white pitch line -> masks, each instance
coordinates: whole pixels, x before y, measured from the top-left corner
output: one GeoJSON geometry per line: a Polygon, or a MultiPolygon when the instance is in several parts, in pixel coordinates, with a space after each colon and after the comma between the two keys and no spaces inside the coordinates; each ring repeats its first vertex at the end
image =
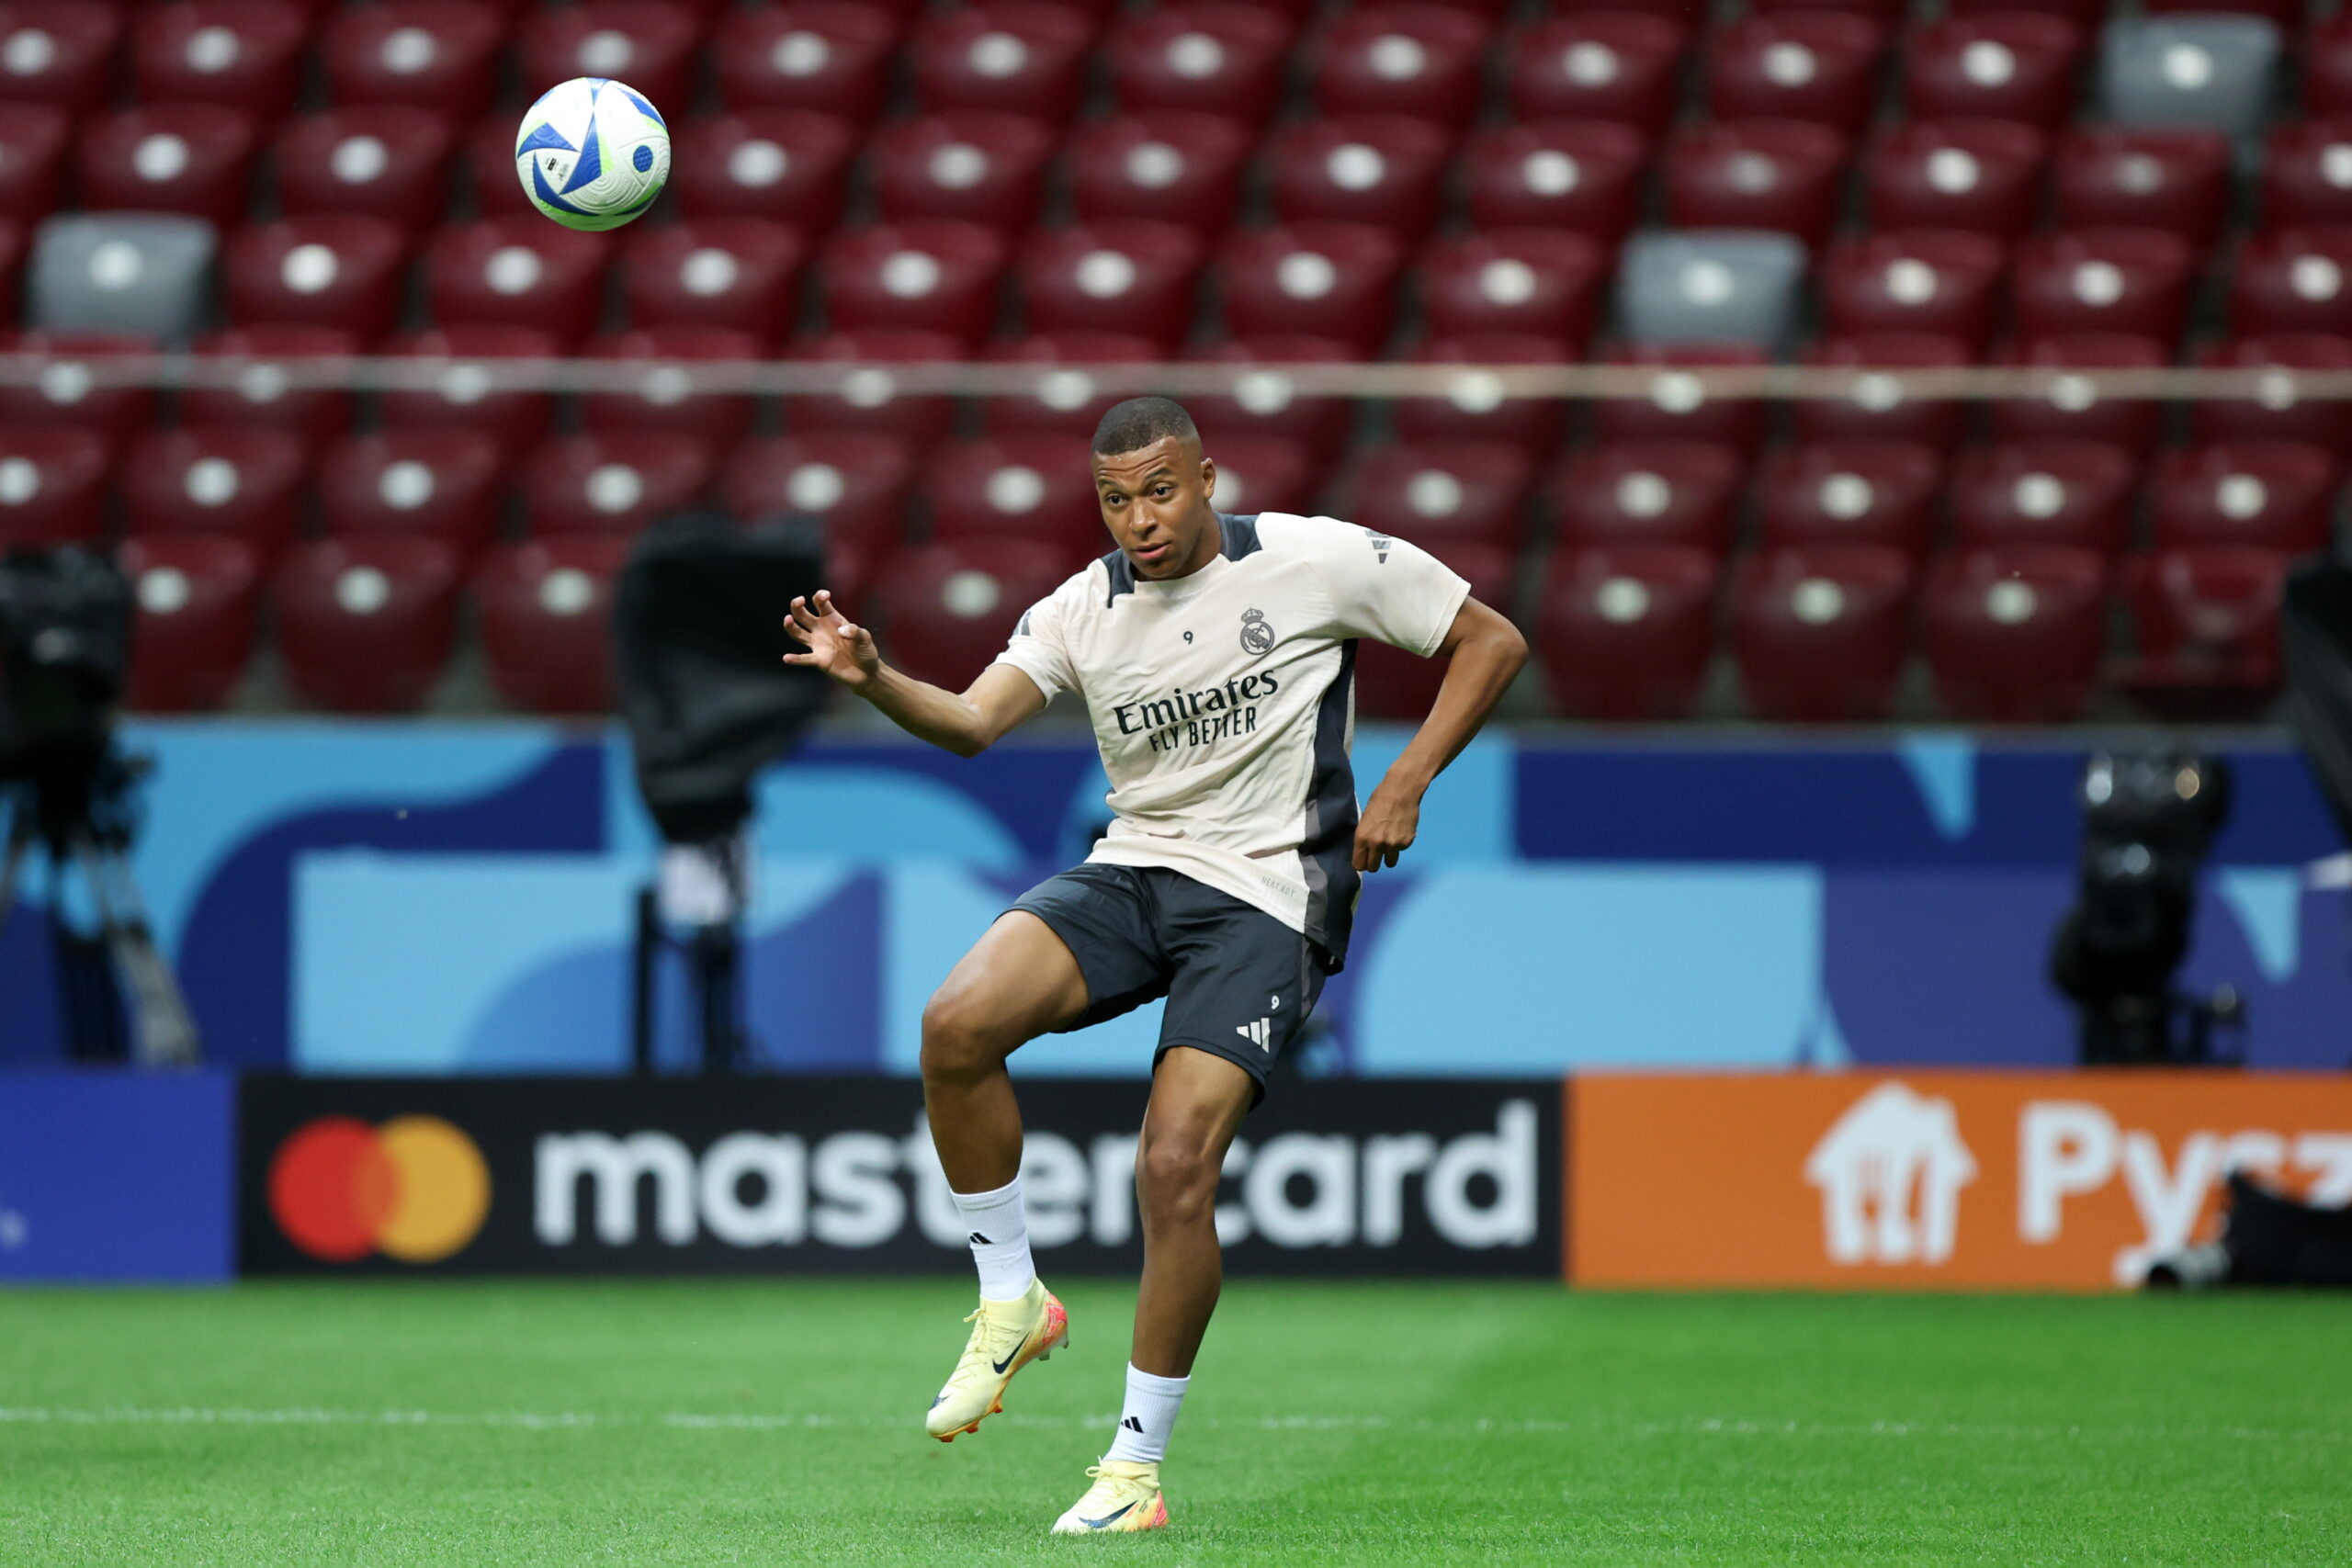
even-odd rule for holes
{"type": "MultiPolygon", "coordinates": [[[[1442,1421],[1337,1414],[1196,1418],[1186,1429],[1386,1431],[1448,1436],[1560,1436],[1661,1438],[1921,1438],[2317,1442],[2352,1442],[2352,1430],[2220,1426],[2047,1425],[1881,1420],[1849,1424],[1695,1416],[1660,1423],[1496,1418],[1442,1421]]],[[[560,1431],[655,1427],[711,1431],[787,1431],[908,1427],[906,1418],[877,1414],[843,1416],[819,1413],[576,1412],[371,1410],[304,1407],[99,1406],[0,1406],[0,1425],[441,1427],[560,1431]]],[[[997,1418],[1006,1425],[1059,1430],[1111,1427],[1117,1416],[1108,1413],[1086,1417],[1008,1414],[997,1418]]]]}

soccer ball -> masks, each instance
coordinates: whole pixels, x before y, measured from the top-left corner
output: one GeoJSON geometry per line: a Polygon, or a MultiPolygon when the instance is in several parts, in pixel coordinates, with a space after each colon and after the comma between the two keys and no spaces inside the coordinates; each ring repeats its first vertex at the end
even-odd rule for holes
{"type": "Polygon", "coordinates": [[[644,211],[659,195],[670,172],[671,146],[665,121],[647,98],[619,81],[584,76],[562,83],[541,96],[525,115],[515,142],[516,172],[526,195],[541,213],[570,229],[598,231],[620,227],[644,211]]]}

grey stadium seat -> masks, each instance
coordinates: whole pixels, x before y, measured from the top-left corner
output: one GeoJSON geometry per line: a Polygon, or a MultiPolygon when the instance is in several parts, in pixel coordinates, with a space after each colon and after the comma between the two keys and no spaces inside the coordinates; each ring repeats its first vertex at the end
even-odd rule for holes
{"type": "Polygon", "coordinates": [[[164,214],[107,212],[53,216],[40,225],[28,272],[27,325],[40,331],[135,333],[182,344],[207,324],[217,238],[212,224],[201,219],[164,214]]]}
{"type": "Polygon", "coordinates": [[[1623,334],[1635,344],[1655,345],[1697,343],[1745,343],[1776,353],[1786,348],[1794,335],[1807,261],[1804,244],[1789,235],[1763,231],[1723,230],[1638,232],[1623,247],[1618,282],[1618,304],[1623,334]]]}
{"type": "Polygon", "coordinates": [[[2099,64],[2100,96],[2111,121],[2131,128],[2211,128],[2248,145],[2260,132],[2273,99],[2281,46],[2278,28],[2264,18],[2229,15],[2177,15],[2152,18],[2123,18],[2109,22],[2104,30],[2099,64]]]}

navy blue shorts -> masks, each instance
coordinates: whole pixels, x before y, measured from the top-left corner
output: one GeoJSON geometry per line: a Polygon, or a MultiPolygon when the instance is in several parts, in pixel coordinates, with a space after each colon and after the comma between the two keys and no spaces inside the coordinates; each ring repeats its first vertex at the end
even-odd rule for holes
{"type": "Polygon", "coordinates": [[[1087,1028],[1165,996],[1168,999],[1154,1064],[1172,1046],[1190,1046],[1232,1061],[1252,1076],[1261,1100],[1268,1069],[1300,1033],[1321,991],[1327,969],[1305,936],[1261,909],[1174,871],[1086,863],[1036,886],[1010,907],[1042,919],[1074,953],[1087,987],[1090,1003],[1082,1015],[1057,1033],[1087,1028]]]}

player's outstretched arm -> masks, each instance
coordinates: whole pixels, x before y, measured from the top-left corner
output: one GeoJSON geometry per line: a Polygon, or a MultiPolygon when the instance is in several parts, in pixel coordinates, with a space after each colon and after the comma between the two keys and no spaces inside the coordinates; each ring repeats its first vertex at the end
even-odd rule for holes
{"type": "Polygon", "coordinates": [[[1351,863],[1360,873],[1393,866],[1417,836],[1419,805],[1430,784],[1474,737],[1529,656],[1524,637],[1507,617],[1474,599],[1465,599],[1437,653],[1449,660],[1448,669],[1428,717],[1374,791],[1359,821],[1351,863]]]}
{"type": "Polygon", "coordinates": [[[786,663],[814,668],[865,699],[909,733],[962,756],[974,756],[1044,708],[1045,697],[1028,675],[1009,665],[992,664],[961,694],[907,676],[881,661],[870,631],[847,620],[824,589],[810,599],[795,597],[785,623],[786,629],[807,651],[784,655],[786,663]]]}

